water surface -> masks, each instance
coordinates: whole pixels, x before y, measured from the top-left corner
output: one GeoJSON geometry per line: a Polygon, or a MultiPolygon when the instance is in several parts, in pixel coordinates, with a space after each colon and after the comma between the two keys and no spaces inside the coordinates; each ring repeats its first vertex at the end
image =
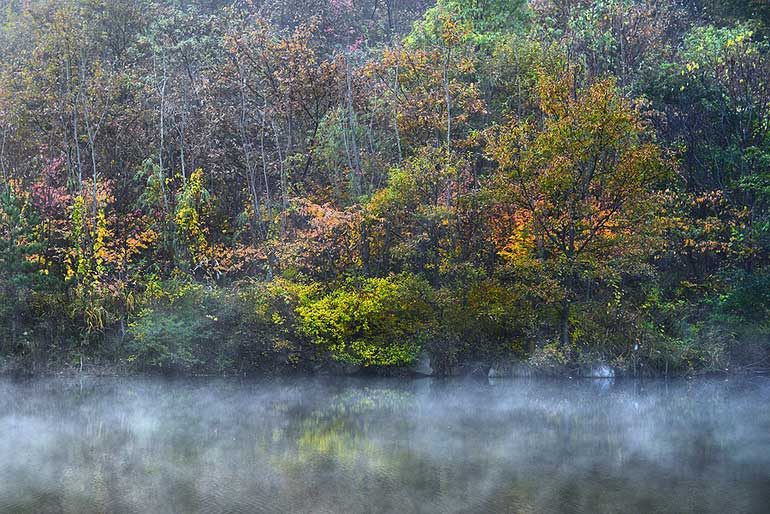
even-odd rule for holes
{"type": "Polygon", "coordinates": [[[288,379],[279,381],[106,379],[46,380],[20,382],[0,381],[0,513],[48,514],[357,513],[765,513],[770,512],[770,383],[767,379],[722,381],[638,382],[505,380],[492,383],[460,380],[354,380],[288,379]]]}

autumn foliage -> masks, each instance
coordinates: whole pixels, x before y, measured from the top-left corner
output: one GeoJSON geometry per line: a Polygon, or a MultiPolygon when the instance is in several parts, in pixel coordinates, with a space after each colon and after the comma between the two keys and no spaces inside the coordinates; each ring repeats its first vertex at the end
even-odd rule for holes
{"type": "Polygon", "coordinates": [[[402,370],[429,357],[437,373],[453,373],[469,362],[490,365],[520,360],[551,372],[577,371],[599,360],[627,373],[761,368],[769,364],[770,298],[766,295],[770,265],[770,47],[766,12],[741,8],[737,2],[705,2],[699,10],[672,0],[432,2],[257,2],[128,0],[6,1],[0,21],[0,358],[31,368],[107,364],[142,370],[237,372],[336,369],[402,370]]]}

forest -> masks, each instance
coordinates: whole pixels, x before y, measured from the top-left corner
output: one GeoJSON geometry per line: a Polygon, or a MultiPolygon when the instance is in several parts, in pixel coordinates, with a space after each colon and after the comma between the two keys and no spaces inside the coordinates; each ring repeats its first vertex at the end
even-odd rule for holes
{"type": "Polygon", "coordinates": [[[3,0],[0,21],[0,371],[113,370],[136,372],[231,374],[309,372],[404,374],[420,363],[438,375],[521,366],[547,374],[580,374],[598,364],[627,375],[759,372],[770,367],[770,4],[760,0],[237,0],[3,0]]]}

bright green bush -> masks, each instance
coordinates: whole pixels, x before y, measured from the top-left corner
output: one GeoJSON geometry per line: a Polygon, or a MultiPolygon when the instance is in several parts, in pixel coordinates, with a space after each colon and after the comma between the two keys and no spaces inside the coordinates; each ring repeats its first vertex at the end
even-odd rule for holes
{"type": "Polygon", "coordinates": [[[335,360],[363,366],[394,366],[410,364],[420,352],[419,334],[434,322],[434,310],[431,305],[432,290],[426,281],[409,274],[401,274],[383,278],[373,278],[349,282],[342,287],[319,299],[307,301],[298,308],[303,333],[315,343],[327,349],[335,360]]]}

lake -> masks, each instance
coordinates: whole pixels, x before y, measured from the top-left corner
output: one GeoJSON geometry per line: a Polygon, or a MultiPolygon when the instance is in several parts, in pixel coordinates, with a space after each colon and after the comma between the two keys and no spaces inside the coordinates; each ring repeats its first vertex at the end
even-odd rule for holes
{"type": "Polygon", "coordinates": [[[767,378],[693,381],[449,380],[312,379],[308,378],[250,381],[234,379],[81,379],[0,380],[0,513],[28,514],[369,513],[770,513],[770,382],[767,378]]]}

